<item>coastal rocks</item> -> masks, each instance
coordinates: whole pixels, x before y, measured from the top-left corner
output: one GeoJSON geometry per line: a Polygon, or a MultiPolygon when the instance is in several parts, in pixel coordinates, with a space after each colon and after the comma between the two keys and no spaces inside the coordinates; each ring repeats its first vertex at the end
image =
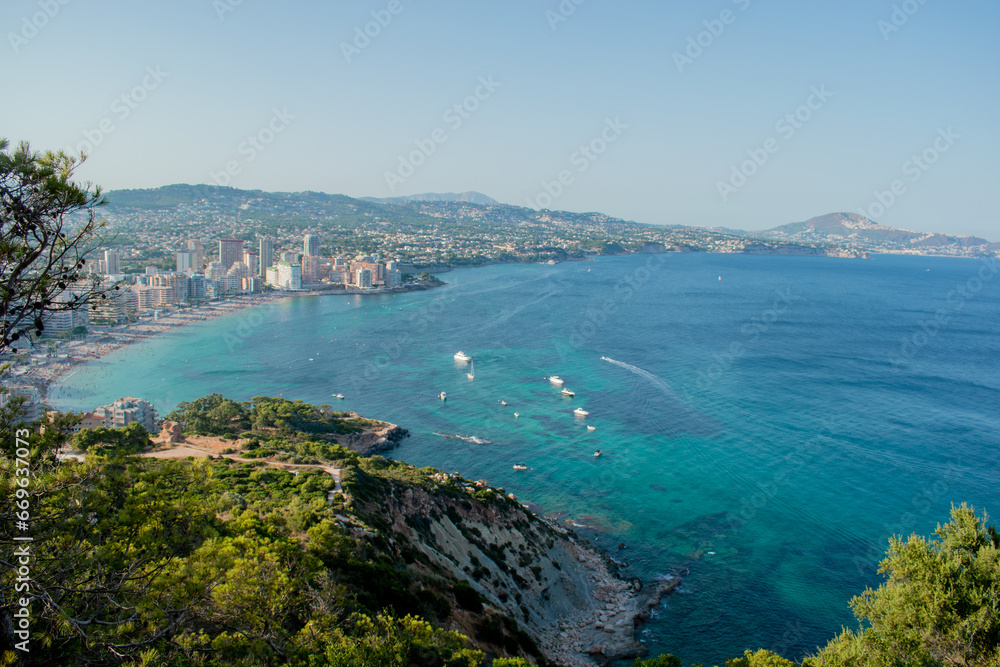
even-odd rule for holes
{"type": "Polygon", "coordinates": [[[363,456],[370,456],[388,451],[396,447],[402,439],[409,434],[407,430],[393,424],[381,423],[377,427],[365,430],[361,432],[338,437],[339,443],[363,456]]]}

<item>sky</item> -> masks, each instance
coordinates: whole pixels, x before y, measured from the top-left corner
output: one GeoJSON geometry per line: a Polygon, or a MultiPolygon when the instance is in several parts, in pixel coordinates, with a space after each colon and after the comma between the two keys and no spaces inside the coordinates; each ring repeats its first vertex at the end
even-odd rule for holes
{"type": "Polygon", "coordinates": [[[837,211],[864,213],[881,224],[920,231],[972,234],[1000,242],[1000,168],[1000,43],[996,38],[1000,4],[985,0],[846,0],[834,3],[781,0],[718,0],[680,3],[622,0],[376,0],[328,3],[310,0],[172,0],[168,3],[97,0],[5,0],[0,6],[2,93],[0,100],[0,137],[89,155],[77,175],[108,190],[185,183],[212,183],[273,191],[316,191],[378,197],[476,190],[508,204],[574,211],[596,211],[641,222],[760,230],[837,211]]]}

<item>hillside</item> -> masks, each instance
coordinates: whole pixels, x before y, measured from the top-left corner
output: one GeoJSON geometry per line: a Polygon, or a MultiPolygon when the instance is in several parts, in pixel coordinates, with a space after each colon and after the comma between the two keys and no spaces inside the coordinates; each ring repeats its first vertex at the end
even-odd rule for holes
{"type": "Polygon", "coordinates": [[[861,215],[849,213],[832,213],[802,222],[786,224],[757,234],[783,241],[810,243],[834,243],[845,244],[870,252],[906,252],[916,254],[942,254],[988,256],[1000,251],[1000,245],[978,237],[915,232],[881,225],[861,215]]]}
{"type": "MultiPolygon", "coordinates": [[[[314,233],[323,238],[323,252],[328,255],[382,254],[421,268],[468,266],[500,262],[546,262],[661,248],[663,252],[714,252],[741,253],[754,246],[753,252],[762,252],[754,239],[745,235],[677,225],[666,226],[642,224],[595,212],[579,213],[490,203],[474,193],[459,195],[427,195],[428,199],[406,198],[399,200],[360,199],[314,192],[274,193],[205,185],[173,185],[151,190],[120,190],[107,193],[107,204],[100,212],[120,244],[130,246],[128,259],[137,265],[150,260],[169,264],[174,250],[185,246],[188,239],[240,238],[252,243],[259,236],[269,236],[276,240],[275,249],[300,247],[303,234],[314,233]]],[[[775,243],[783,254],[864,256],[859,252],[828,243],[775,243]]]]}
{"type": "Polygon", "coordinates": [[[472,191],[460,193],[426,193],[414,195],[384,198],[364,197],[363,200],[379,203],[402,203],[416,201],[439,201],[464,202],[487,206],[501,205],[499,202],[481,193],[472,191]]]}

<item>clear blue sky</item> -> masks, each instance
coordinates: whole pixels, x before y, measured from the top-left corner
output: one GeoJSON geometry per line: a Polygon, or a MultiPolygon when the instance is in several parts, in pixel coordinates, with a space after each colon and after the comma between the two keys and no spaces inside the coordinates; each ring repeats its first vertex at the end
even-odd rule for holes
{"type": "Polygon", "coordinates": [[[96,141],[81,175],[109,189],[209,182],[232,161],[238,168],[232,186],[273,190],[317,190],[355,196],[477,190],[503,201],[526,206],[565,170],[571,179],[549,208],[602,212],[643,222],[761,229],[834,211],[867,210],[898,179],[905,190],[875,218],[885,224],[917,230],[973,233],[1000,242],[1000,168],[1000,46],[996,38],[1000,6],[987,0],[845,0],[834,3],[750,0],[680,3],[586,0],[557,24],[560,0],[399,0],[398,12],[349,63],[342,50],[391,0],[352,2],[233,0],[174,0],[160,3],[62,0],[6,0],[0,7],[4,93],[0,101],[0,137],[30,140],[36,148],[75,148],[90,137],[96,141]],[[384,175],[435,133],[446,140],[392,191],[384,175]],[[792,133],[775,123],[807,102],[813,86],[831,92],[792,133]],[[445,113],[476,91],[481,76],[499,83],[465,118],[445,113]],[[926,170],[906,161],[934,147],[939,131],[950,128],[958,135],[926,170]],[[594,161],[575,152],[604,132],[608,118],[628,126],[605,134],[614,140],[594,161]],[[731,181],[732,168],[749,159],[748,150],[768,158],[745,182],[731,181]],[[705,20],[721,34],[702,33],[703,51],[680,69],[674,58],[706,29],[705,20]],[[240,144],[263,130],[262,152],[240,144]],[[272,122],[280,131],[268,136],[275,108],[295,117],[272,122]],[[912,10],[892,23],[894,5],[912,10]],[[740,184],[723,198],[718,183],[740,184]],[[147,67],[167,74],[159,81],[147,75],[147,67]]]}

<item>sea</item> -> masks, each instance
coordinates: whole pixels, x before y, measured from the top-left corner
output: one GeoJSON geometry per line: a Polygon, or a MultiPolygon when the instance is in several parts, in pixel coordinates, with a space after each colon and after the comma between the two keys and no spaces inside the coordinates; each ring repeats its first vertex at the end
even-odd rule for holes
{"type": "Polygon", "coordinates": [[[768,648],[796,660],[817,650],[844,627],[856,627],[849,600],[883,581],[877,567],[892,535],[931,534],[961,502],[996,516],[1000,509],[1000,280],[996,262],[959,258],[877,256],[867,259],[699,254],[613,256],[551,265],[499,265],[441,273],[445,287],[402,294],[305,297],[279,301],[169,331],[80,367],[50,393],[55,408],[83,411],[125,396],[144,397],[164,415],[181,402],[216,392],[241,401],[262,395],[304,400],[400,424],[412,434],[390,456],[420,466],[430,466],[503,487],[535,511],[564,524],[621,563],[621,575],[649,582],[681,575],[682,588],[665,599],[638,635],[653,653],[672,652],[687,662],[717,664],[750,648],[768,648]],[[558,376],[575,395],[564,398],[551,377],[558,376]],[[459,350],[474,358],[472,366],[454,361],[459,350]]]}

